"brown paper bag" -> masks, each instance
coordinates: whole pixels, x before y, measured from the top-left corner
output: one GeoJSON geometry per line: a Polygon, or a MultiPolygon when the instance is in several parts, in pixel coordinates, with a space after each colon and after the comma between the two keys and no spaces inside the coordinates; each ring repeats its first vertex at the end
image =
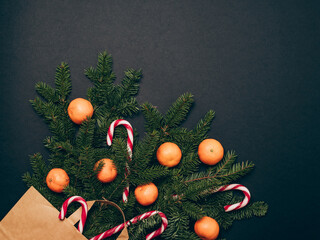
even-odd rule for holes
{"type": "MultiPolygon", "coordinates": [[[[34,187],[30,187],[29,189],[2,220],[0,223],[0,240],[44,240],[42,239],[50,240],[62,239],[65,240],[87,240],[87,238],[80,233],[74,225],[79,221],[81,213],[81,207],[68,218],[62,221],[58,217],[59,211],[48,202],[34,187]]],[[[98,202],[112,205],[118,208],[121,212],[125,221],[124,215],[121,209],[114,203],[104,200],[93,201],[87,201],[89,210],[95,202],[98,202]]],[[[117,239],[125,240],[129,239],[126,226],[117,239]]]]}

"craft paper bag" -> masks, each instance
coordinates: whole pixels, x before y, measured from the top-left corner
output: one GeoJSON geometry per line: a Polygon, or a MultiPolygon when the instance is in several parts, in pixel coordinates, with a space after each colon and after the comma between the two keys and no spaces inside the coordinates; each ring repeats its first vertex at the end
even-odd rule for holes
{"type": "MultiPolygon", "coordinates": [[[[55,240],[59,239],[68,240],[87,240],[87,238],[80,233],[74,225],[80,218],[79,213],[82,209],[78,209],[70,218],[67,218],[62,221],[58,218],[59,211],[48,202],[34,187],[30,187],[29,189],[20,199],[0,223],[0,240],[44,240],[42,239],[50,240],[55,240]]],[[[125,240],[129,239],[126,227],[118,238],[125,240]]],[[[91,201],[88,208],[92,206],[95,201],[91,201]]],[[[98,202],[104,202],[103,200],[98,202]]]]}

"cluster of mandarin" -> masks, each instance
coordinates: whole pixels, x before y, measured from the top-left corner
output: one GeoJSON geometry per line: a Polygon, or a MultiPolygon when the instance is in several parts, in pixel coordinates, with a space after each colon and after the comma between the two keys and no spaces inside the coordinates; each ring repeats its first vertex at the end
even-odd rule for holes
{"type": "MultiPolygon", "coordinates": [[[[201,162],[208,165],[215,165],[224,157],[224,150],[220,142],[214,139],[205,139],[198,145],[198,155],[201,162]]],[[[178,145],[172,142],[164,142],[157,150],[156,156],[159,164],[169,167],[169,168],[174,167],[180,163],[182,155],[181,150],[178,145]]],[[[91,103],[87,100],[80,98],[72,100],[68,107],[68,114],[71,120],[76,124],[80,124],[89,117],[92,117],[94,109],[91,103]]],[[[194,230],[199,237],[203,239],[217,239],[219,232],[219,226],[215,219],[205,216],[197,221],[194,226],[194,230]]],[[[138,186],[134,191],[135,197],[138,203],[144,206],[152,205],[158,199],[158,188],[154,183],[150,182],[150,183],[138,186]]],[[[69,185],[69,178],[67,173],[62,168],[53,168],[48,174],[46,180],[47,185],[53,192],[61,193],[65,187],[69,185]]],[[[104,158],[95,163],[94,170],[101,165],[103,166],[97,174],[97,179],[103,183],[108,183],[113,181],[117,175],[117,170],[112,160],[108,158],[104,158]]]]}

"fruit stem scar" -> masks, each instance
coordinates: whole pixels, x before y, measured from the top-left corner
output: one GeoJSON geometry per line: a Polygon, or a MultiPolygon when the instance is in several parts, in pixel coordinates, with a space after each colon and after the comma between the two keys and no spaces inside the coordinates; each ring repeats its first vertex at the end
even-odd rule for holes
{"type": "Polygon", "coordinates": [[[210,148],[210,152],[213,152],[215,150],[211,149],[210,148]]]}

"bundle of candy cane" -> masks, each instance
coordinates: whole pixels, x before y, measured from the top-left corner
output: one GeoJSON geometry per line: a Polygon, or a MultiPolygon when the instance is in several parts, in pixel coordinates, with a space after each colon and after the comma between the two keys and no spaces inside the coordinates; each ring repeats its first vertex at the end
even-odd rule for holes
{"type": "MultiPolygon", "coordinates": [[[[168,225],[168,221],[164,213],[157,211],[150,211],[135,217],[125,223],[121,224],[98,235],[89,240],[101,240],[111,236],[112,235],[120,232],[126,225],[127,227],[141,220],[147,219],[152,216],[157,214],[161,217],[162,223],[160,228],[146,236],[146,240],[152,239],[162,234],[168,225]]],[[[86,201],[82,197],[78,196],[74,196],[67,199],[63,204],[59,215],[59,219],[62,220],[64,219],[67,211],[68,206],[73,202],[79,202],[82,207],[82,212],[80,220],[78,225],[78,229],[82,234],[87,217],[88,211],[88,207],[86,201]]],[[[226,212],[230,212],[230,211],[239,209],[247,205],[250,199],[250,194],[249,190],[245,187],[239,184],[232,184],[228,185],[218,188],[216,192],[232,190],[239,190],[243,192],[245,196],[244,200],[239,203],[236,203],[232,205],[226,205],[224,208],[226,212]]]]}
{"type": "MultiPolygon", "coordinates": [[[[151,233],[146,236],[146,240],[152,239],[162,234],[162,232],[166,229],[168,225],[168,221],[164,213],[154,210],[156,211],[150,211],[135,217],[125,223],[121,224],[98,235],[89,240],[101,240],[121,231],[125,226],[129,226],[141,220],[146,219],[152,216],[157,214],[161,217],[162,223],[161,227],[155,231],[151,233]]],[[[238,190],[243,192],[245,196],[241,202],[230,205],[224,206],[225,212],[229,212],[235,210],[245,207],[249,203],[251,196],[249,190],[245,186],[238,184],[232,184],[228,185],[222,186],[212,192],[220,192],[232,190],[238,190]]],[[[107,140],[107,144],[110,146],[112,143],[113,136],[115,127],[122,125],[127,129],[128,136],[127,143],[127,149],[130,162],[132,160],[133,138],[133,130],[131,124],[127,121],[122,119],[118,119],[111,124],[108,131],[107,140]]],[[[82,207],[82,211],[81,218],[78,225],[78,230],[82,233],[87,216],[88,208],[86,201],[82,197],[78,196],[74,196],[67,199],[63,204],[59,215],[59,219],[63,220],[66,214],[68,205],[73,202],[79,202],[82,207]]],[[[127,182],[127,185],[124,190],[122,198],[125,203],[128,201],[129,189],[129,182],[127,182]]],[[[128,165],[127,164],[126,171],[126,175],[130,173],[128,165]]]]}
{"type": "MultiPolygon", "coordinates": [[[[146,240],[149,240],[154,238],[162,234],[163,231],[167,228],[168,222],[166,217],[165,214],[159,211],[150,211],[148,212],[135,217],[128,221],[115,227],[104,232],[94,237],[90,238],[90,240],[99,240],[104,239],[108,237],[119,232],[126,226],[130,226],[130,225],[138,222],[138,221],[146,219],[152,216],[157,214],[161,217],[162,223],[160,228],[151,233],[146,236],[146,240]]],[[[83,233],[83,229],[87,218],[88,212],[88,207],[87,203],[82,197],[78,196],[74,196],[69,198],[63,203],[59,216],[58,216],[60,220],[64,219],[66,215],[68,206],[73,202],[77,202],[81,204],[82,208],[82,212],[78,227],[79,232],[83,233]]]]}

